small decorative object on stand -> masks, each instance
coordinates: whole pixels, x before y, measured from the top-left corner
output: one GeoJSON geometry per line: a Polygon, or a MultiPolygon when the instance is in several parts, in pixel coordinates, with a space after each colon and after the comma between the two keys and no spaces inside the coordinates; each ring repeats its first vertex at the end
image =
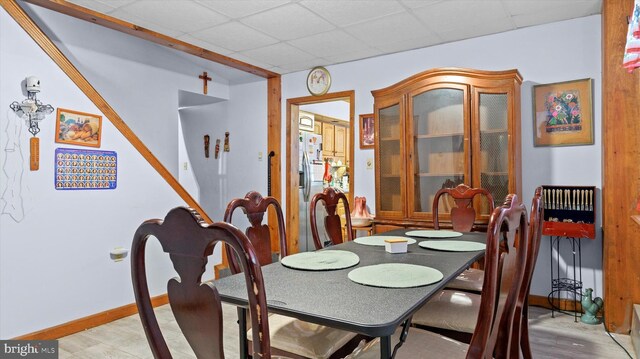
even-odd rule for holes
{"type": "Polygon", "coordinates": [[[204,135],[204,147],[205,157],[208,158],[210,157],[209,153],[210,145],[210,136],[208,135],[204,135]]]}
{"type": "Polygon", "coordinates": [[[230,152],[229,137],[229,132],[225,132],[224,149],[225,152],[230,152]]]}
{"type": "Polygon", "coordinates": [[[584,313],[581,317],[581,322],[587,324],[596,325],[601,323],[601,321],[596,315],[603,306],[603,299],[599,297],[592,299],[593,288],[587,288],[582,296],[581,304],[583,309],[584,313]]]}
{"type": "Polygon", "coordinates": [[[27,94],[27,98],[21,102],[14,101],[10,106],[14,113],[21,118],[25,119],[29,131],[33,136],[30,140],[30,171],[37,171],[39,168],[39,140],[36,136],[40,131],[38,123],[48,115],[52,113],[54,109],[51,105],[44,105],[41,101],[37,99],[37,93],[39,93],[41,88],[39,79],[34,76],[30,76],[24,80],[27,94]]]}
{"type": "Polygon", "coordinates": [[[220,139],[216,139],[215,152],[215,159],[218,159],[220,150],[220,144],[221,140],[220,139]]]}

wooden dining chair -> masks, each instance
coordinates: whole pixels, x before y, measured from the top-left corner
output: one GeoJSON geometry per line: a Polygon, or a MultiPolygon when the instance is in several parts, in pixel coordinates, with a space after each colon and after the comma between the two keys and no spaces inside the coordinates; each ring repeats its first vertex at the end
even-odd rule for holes
{"type": "MultiPolygon", "coordinates": [[[[293,358],[331,358],[344,356],[343,352],[352,350],[357,344],[357,334],[341,330],[306,322],[293,318],[275,314],[269,315],[271,352],[293,358]]],[[[249,219],[250,225],[246,230],[247,236],[255,248],[260,265],[266,265],[272,263],[272,258],[269,226],[262,224],[269,205],[276,211],[279,243],[280,247],[280,257],[288,256],[284,219],[280,205],[274,197],[263,197],[259,192],[251,191],[244,198],[232,200],[227,206],[224,217],[225,222],[231,223],[234,211],[240,207],[249,219]]],[[[239,273],[241,268],[232,262],[233,253],[227,253],[232,273],[239,273]]],[[[254,336],[253,332],[249,330],[247,339],[251,340],[254,336]]]]}
{"type": "Polygon", "coordinates": [[[315,194],[312,199],[310,205],[310,227],[316,251],[328,245],[336,245],[344,242],[342,227],[340,217],[337,213],[338,204],[342,202],[345,213],[346,231],[347,241],[353,241],[353,232],[350,214],[350,210],[347,198],[344,193],[331,187],[327,187],[320,193],[315,194]],[[325,231],[329,240],[325,244],[320,238],[320,234],[318,229],[316,209],[319,202],[323,203],[327,213],[324,219],[324,225],[325,231]]]}
{"type": "MultiPolygon", "coordinates": [[[[533,274],[537,260],[542,234],[542,226],[543,218],[542,211],[544,207],[542,192],[542,187],[537,187],[532,202],[529,223],[529,228],[528,253],[524,271],[523,284],[517,298],[515,318],[521,317],[521,321],[514,323],[518,326],[512,332],[512,341],[520,340],[520,348],[522,355],[525,359],[529,359],[533,358],[529,340],[528,309],[529,306],[528,301],[533,274]]],[[[520,354],[517,349],[517,346],[513,346],[512,349],[511,357],[519,357],[520,354]]]]}
{"type": "Polygon", "coordinates": [[[195,211],[180,206],[170,211],[163,220],[148,220],[138,227],[133,239],[131,264],[132,278],[136,303],[146,336],[152,351],[154,358],[172,358],[171,353],[163,336],[151,303],[146,274],[145,249],[149,236],[154,236],[161,244],[164,252],[168,253],[178,276],[169,280],[168,285],[169,304],[182,333],[198,358],[224,359],[223,344],[223,325],[221,301],[217,290],[212,282],[202,282],[202,278],[208,258],[213,252],[214,246],[220,241],[237,254],[237,264],[243,269],[247,290],[253,337],[260,339],[253,342],[252,353],[254,358],[271,358],[269,331],[269,324],[266,318],[267,309],[263,278],[257,255],[247,237],[234,226],[221,222],[207,225],[195,211]]]}
{"type": "MultiPolygon", "coordinates": [[[[472,337],[469,344],[450,339],[436,333],[418,328],[399,329],[394,336],[394,342],[402,345],[396,345],[396,358],[466,358],[470,359],[489,358],[511,358],[512,346],[519,346],[519,342],[513,342],[512,333],[516,320],[520,322],[520,318],[515,318],[517,297],[523,284],[524,266],[527,256],[528,242],[526,219],[526,209],[518,200],[516,195],[509,195],[504,204],[493,211],[489,222],[485,258],[484,285],[478,314],[472,337]]],[[[367,359],[379,357],[379,344],[377,339],[358,349],[344,359],[367,359]]]]}
{"type": "MultiPolygon", "coordinates": [[[[447,195],[452,198],[456,206],[451,209],[450,214],[450,218],[453,230],[462,232],[479,231],[485,231],[486,228],[479,226],[475,226],[476,212],[473,201],[476,196],[484,196],[488,202],[489,209],[489,213],[492,213],[494,209],[494,202],[493,197],[490,192],[482,188],[472,188],[464,184],[460,184],[454,188],[444,188],[436,192],[432,206],[433,220],[434,229],[439,230],[440,228],[439,216],[440,212],[440,201],[447,195]]],[[[458,276],[447,285],[448,288],[464,290],[478,293],[482,291],[483,275],[482,269],[473,267],[466,270],[458,276]]]]}

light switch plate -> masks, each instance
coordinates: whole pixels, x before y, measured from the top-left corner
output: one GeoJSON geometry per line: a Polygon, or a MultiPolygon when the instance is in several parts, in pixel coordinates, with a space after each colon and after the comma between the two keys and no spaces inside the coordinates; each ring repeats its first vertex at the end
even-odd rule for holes
{"type": "Polygon", "coordinates": [[[372,158],[368,158],[366,161],[366,169],[373,169],[373,160],[372,158]]]}

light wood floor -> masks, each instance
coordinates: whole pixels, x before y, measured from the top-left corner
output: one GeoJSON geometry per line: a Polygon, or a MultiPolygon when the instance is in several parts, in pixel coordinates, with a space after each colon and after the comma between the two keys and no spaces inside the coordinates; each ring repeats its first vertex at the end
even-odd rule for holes
{"type": "MultiPolygon", "coordinates": [[[[627,354],[611,340],[604,330],[603,325],[593,326],[580,323],[575,323],[572,316],[558,315],[553,319],[549,310],[532,307],[530,313],[531,342],[535,358],[571,359],[598,358],[628,358],[627,354]]],[[[59,339],[60,354],[58,358],[115,359],[127,359],[152,358],[138,315],[134,315],[120,320],[59,339]]],[[[165,338],[174,358],[195,358],[188,344],[181,334],[168,305],[156,308],[158,320],[165,334],[165,338]]],[[[225,354],[228,359],[238,358],[238,345],[237,332],[227,331],[225,335],[225,354]]],[[[235,324],[235,307],[225,306],[225,327],[230,327],[235,324]]],[[[613,335],[633,356],[630,337],[626,335],[613,335]]]]}

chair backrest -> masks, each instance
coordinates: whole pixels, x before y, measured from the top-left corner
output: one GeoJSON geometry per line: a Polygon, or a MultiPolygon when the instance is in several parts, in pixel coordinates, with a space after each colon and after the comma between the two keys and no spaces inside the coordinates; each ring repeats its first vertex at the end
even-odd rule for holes
{"type": "Polygon", "coordinates": [[[148,220],[139,226],[133,238],[131,263],[133,285],[138,309],[148,342],[155,358],[172,358],[171,354],[158,324],[151,302],[146,275],[145,250],[147,241],[150,236],[156,237],[164,250],[168,254],[179,277],[168,280],[168,296],[170,305],[179,327],[198,358],[224,359],[223,346],[223,323],[221,301],[217,290],[211,282],[201,282],[208,256],[212,255],[215,244],[221,242],[238,253],[238,261],[244,272],[247,288],[250,315],[254,339],[253,346],[254,357],[263,358],[271,358],[266,301],[262,273],[254,250],[247,237],[238,229],[227,223],[220,222],[207,225],[195,211],[181,206],[170,211],[163,220],[148,220]]]}
{"type": "Polygon", "coordinates": [[[472,188],[464,184],[460,184],[454,188],[444,188],[439,190],[435,195],[432,206],[433,221],[434,229],[440,229],[439,224],[439,201],[442,196],[446,194],[451,195],[457,207],[452,208],[450,213],[453,230],[458,231],[467,232],[472,231],[476,217],[476,212],[473,204],[473,200],[476,195],[484,195],[489,203],[489,213],[492,213],[494,209],[494,203],[492,195],[486,190],[482,188],[472,188]]]}
{"type": "MultiPolygon", "coordinates": [[[[228,223],[232,223],[232,217],[235,209],[240,207],[246,215],[249,221],[250,225],[246,230],[246,234],[256,251],[260,265],[266,265],[273,262],[272,256],[271,233],[269,226],[262,223],[270,205],[276,213],[277,219],[279,244],[281,257],[285,257],[288,253],[286,242],[285,224],[280,204],[274,197],[264,197],[259,193],[255,191],[249,191],[244,198],[238,198],[231,201],[227,206],[224,216],[224,221],[228,223]]],[[[240,269],[235,259],[235,255],[227,248],[227,257],[232,273],[239,273],[240,269]]]]}
{"type": "Polygon", "coordinates": [[[318,250],[324,247],[318,230],[316,214],[316,207],[318,202],[323,201],[327,214],[324,219],[325,229],[332,245],[340,244],[344,241],[342,233],[342,227],[339,215],[337,213],[337,207],[341,200],[345,209],[346,230],[346,234],[349,241],[353,240],[353,234],[349,206],[347,198],[344,193],[331,187],[327,187],[320,193],[314,195],[310,203],[310,227],[315,247],[318,250]]]}
{"type": "Polygon", "coordinates": [[[528,298],[541,240],[543,216],[542,213],[543,208],[542,187],[538,187],[535,191],[532,203],[529,221],[529,228],[528,251],[526,262],[524,267],[523,282],[518,295],[515,316],[516,320],[514,329],[512,333],[512,342],[511,355],[520,357],[518,349],[521,348],[524,358],[532,358],[531,350],[528,338],[528,298]],[[518,343],[523,343],[519,346],[514,344],[518,343]],[[521,318],[520,322],[516,318],[521,318]]]}
{"type": "Polygon", "coordinates": [[[517,296],[522,282],[522,268],[526,260],[528,233],[525,207],[520,203],[516,195],[509,194],[503,205],[493,210],[488,226],[483,288],[478,318],[466,358],[507,358],[510,351],[511,341],[511,332],[513,327],[517,296]]]}

